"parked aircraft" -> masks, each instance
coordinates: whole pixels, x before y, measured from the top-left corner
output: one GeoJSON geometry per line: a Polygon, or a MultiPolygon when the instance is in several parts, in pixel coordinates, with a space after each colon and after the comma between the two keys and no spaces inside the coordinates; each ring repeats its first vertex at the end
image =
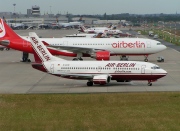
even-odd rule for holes
{"type": "Polygon", "coordinates": [[[104,28],[105,29],[101,28],[103,29],[98,28],[100,29],[96,28],[98,29],[94,28],[90,28],[86,29],[84,26],[80,26],[80,30],[78,31],[85,33],[106,33],[108,35],[117,35],[123,32],[119,30],[106,29],[104,28]]]}
{"type": "Polygon", "coordinates": [[[28,27],[24,25],[26,24],[20,23],[8,23],[8,24],[11,28],[16,30],[17,29],[24,29],[28,27]]]}
{"type": "MultiPolygon", "coordinates": [[[[41,38],[41,40],[48,48],[50,52],[54,55],[61,55],[66,56],[77,57],[76,60],[78,59],[82,60],[81,56],[82,57],[91,57],[96,59],[97,60],[109,60],[111,55],[112,56],[114,55],[118,55],[122,56],[122,59],[127,59],[126,56],[133,55],[144,55],[145,57],[145,61],[148,61],[147,56],[148,58],[148,55],[156,53],[164,50],[167,48],[160,42],[155,40],[140,38],[108,38],[104,39],[94,38],[79,39],[65,38],[41,38]]],[[[29,53],[32,53],[32,47],[29,41],[29,39],[24,38],[24,39],[18,35],[1,19],[0,20],[0,44],[13,49],[29,53]]]]}
{"type": "Polygon", "coordinates": [[[64,37],[73,38],[102,38],[103,33],[95,34],[88,34],[82,33],[84,34],[77,34],[67,35],[64,37]]]}
{"type": "Polygon", "coordinates": [[[114,25],[110,24],[112,25],[110,25],[107,27],[94,27],[88,28],[86,29],[90,29],[94,30],[94,29],[98,30],[99,29],[100,30],[105,29],[103,30],[109,29],[107,30],[112,29],[114,29],[114,25]]]}
{"type": "Polygon", "coordinates": [[[115,80],[118,82],[128,82],[132,80],[146,80],[148,81],[148,85],[151,86],[153,82],[162,77],[166,76],[167,72],[159,67],[159,66],[151,63],[134,61],[80,61],[67,61],[63,59],[56,57],[52,55],[34,32],[30,32],[29,34],[31,43],[32,44],[35,61],[36,62],[32,64],[32,67],[41,71],[46,72],[53,75],[71,79],[77,79],[88,80],[87,85],[88,86],[93,86],[93,84],[98,84],[103,85],[107,84],[112,81],[110,80],[115,80]]]}
{"type": "Polygon", "coordinates": [[[61,28],[80,28],[78,27],[82,25],[82,22],[75,22],[63,23],[59,23],[61,22],[58,23],[61,28]]]}

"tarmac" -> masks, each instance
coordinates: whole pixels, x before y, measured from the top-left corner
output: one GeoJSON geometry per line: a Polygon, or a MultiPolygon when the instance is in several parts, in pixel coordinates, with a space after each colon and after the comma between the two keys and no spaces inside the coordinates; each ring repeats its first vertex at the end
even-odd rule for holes
{"type": "MultiPolygon", "coordinates": [[[[155,54],[149,56],[149,62],[157,64],[168,72],[167,76],[160,79],[156,82],[153,82],[153,86],[148,86],[146,81],[133,81],[124,83],[113,81],[106,85],[100,86],[102,85],[95,85],[91,87],[86,86],[86,80],[75,80],[62,78],[58,77],[45,73],[39,71],[32,68],[31,63],[25,62],[20,62],[22,56],[22,52],[13,50],[5,51],[0,51],[0,94],[37,94],[60,93],[103,93],[122,92],[120,93],[129,92],[127,93],[134,92],[157,92],[176,91],[180,91],[180,52],[175,49],[171,48],[172,44],[161,41],[162,43],[168,45],[168,47],[165,51],[155,54]],[[157,62],[157,56],[163,56],[165,60],[164,62],[157,62]]],[[[34,30],[38,35],[44,37],[60,37],[64,36],[68,34],[78,33],[77,30],[34,30]]],[[[144,56],[130,56],[128,60],[144,61],[144,56]]],[[[23,30],[17,30],[18,34],[23,35],[27,35],[31,31],[23,30]]],[[[119,56],[113,56],[110,60],[119,60],[119,56]]],[[[60,57],[68,60],[72,60],[72,57],[60,57]]],[[[33,55],[30,53],[30,60],[34,61],[33,55]]],[[[84,60],[95,60],[90,58],[84,58],[84,60]]]]}

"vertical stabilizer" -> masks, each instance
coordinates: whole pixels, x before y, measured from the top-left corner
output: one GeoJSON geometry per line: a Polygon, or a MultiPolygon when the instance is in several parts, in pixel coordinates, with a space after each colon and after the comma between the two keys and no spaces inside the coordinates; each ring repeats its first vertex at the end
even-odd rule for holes
{"type": "Polygon", "coordinates": [[[7,40],[16,39],[23,39],[13,31],[12,28],[11,29],[1,17],[0,19],[0,40],[2,40],[9,39],[7,40]]]}
{"type": "Polygon", "coordinates": [[[48,50],[45,45],[41,42],[39,38],[36,34],[37,33],[31,32],[30,31],[29,35],[32,46],[34,50],[35,63],[36,62],[41,62],[54,61],[58,61],[56,60],[62,61],[63,59],[53,56],[48,50]]]}

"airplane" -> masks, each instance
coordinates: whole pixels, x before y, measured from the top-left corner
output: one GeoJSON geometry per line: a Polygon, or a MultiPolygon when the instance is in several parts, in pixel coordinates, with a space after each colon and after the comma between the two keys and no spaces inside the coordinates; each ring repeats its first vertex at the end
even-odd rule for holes
{"type": "MultiPolygon", "coordinates": [[[[84,34],[77,34],[67,35],[64,37],[73,38],[102,38],[103,37],[103,33],[95,34],[88,34],[82,33],[84,34]]],[[[105,34],[104,33],[104,35],[105,35],[105,34]]]]}
{"type": "Polygon", "coordinates": [[[108,30],[106,29],[107,30],[103,29],[99,30],[100,29],[97,30],[89,28],[87,29],[83,26],[78,27],[81,28],[77,31],[84,33],[93,34],[104,33],[106,33],[104,32],[108,30]]]}
{"type": "Polygon", "coordinates": [[[53,56],[48,50],[46,47],[34,32],[30,32],[29,35],[31,43],[32,44],[35,63],[32,63],[32,67],[38,70],[49,73],[49,74],[65,78],[73,79],[88,80],[87,85],[88,86],[93,86],[93,84],[95,84],[104,85],[109,83],[113,80],[116,80],[118,82],[129,82],[132,80],[147,80],[148,82],[148,86],[152,86],[152,82],[157,81],[157,78],[158,79],[167,75],[167,72],[159,67],[158,65],[151,63],[146,62],[130,61],[67,61],[61,58],[53,56]]]}
{"type": "MultiPolygon", "coordinates": [[[[133,55],[137,56],[141,55],[145,56],[145,57],[144,61],[148,62],[148,55],[152,54],[157,53],[166,49],[166,46],[155,40],[140,38],[108,38],[104,39],[94,38],[84,38],[80,39],[64,38],[40,38],[42,42],[46,45],[50,52],[54,55],[60,55],[72,57],[76,57],[72,60],[82,60],[81,56],[82,57],[91,57],[96,59],[97,60],[109,60],[111,55],[112,56],[118,56],[122,57],[119,59],[123,60],[127,60],[126,56],[133,55]]],[[[29,53],[33,53],[32,51],[32,47],[28,38],[23,38],[18,35],[1,19],[0,20],[0,45],[6,46],[6,47],[25,52],[29,53]]]]}
{"type": "Polygon", "coordinates": [[[90,29],[94,30],[94,29],[98,30],[102,30],[102,29],[106,30],[107,28],[107,30],[112,29],[114,29],[114,25],[111,24],[107,27],[92,27],[87,29],[90,29]]]}
{"type": "Polygon", "coordinates": [[[86,29],[84,26],[80,26],[80,30],[78,30],[79,32],[88,33],[106,33],[108,35],[117,35],[123,32],[119,30],[106,29],[104,28],[105,29],[101,28],[103,29],[98,28],[100,29],[96,28],[98,29],[94,28],[90,28],[86,29]]]}
{"type": "Polygon", "coordinates": [[[60,23],[56,23],[62,28],[79,28],[79,26],[80,26],[84,23],[80,22],[76,21],[76,22],[62,23],[58,22],[60,23]]]}
{"type": "Polygon", "coordinates": [[[83,25],[83,23],[82,16],[81,16],[78,21],[69,22],[63,23],[64,22],[59,22],[58,17],[56,17],[56,22],[51,24],[53,25],[51,26],[54,26],[60,28],[68,28],[66,29],[73,28],[77,28],[78,30],[79,26],[83,25]]]}
{"type": "Polygon", "coordinates": [[[24,29],[25,25],[26,24],[20,23],[6,23],[13,29],[24,29]]]}

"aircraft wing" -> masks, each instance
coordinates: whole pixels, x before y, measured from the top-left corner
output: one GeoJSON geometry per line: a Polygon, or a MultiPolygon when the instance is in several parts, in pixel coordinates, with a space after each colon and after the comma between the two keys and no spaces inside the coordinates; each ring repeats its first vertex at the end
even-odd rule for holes
{"type": "MultiPolygon", "coordinates": [[[[99,75],[85,74],[77,74],[65,73],[61,73],[57,75],[61,75],[61,77],[69,78],[72,79],[70,78],[75,79],[82,79],[86,80],[89,79],[93,79],[95,75],[96,76],[97,76],[99,75]]],[[[109,76],[109,74],[102,74],[100,75],[105,75],[109,76]]]]}
{"type": "Polygon", "coordinates": [[[47,45],[47,47],[56,49],[61,50],[65,50],[70,52],[79,53],[87,53],[85,54],[95,53],[99,51],[109,51],[111,54],[111,51],[110,50],[106,50],[98,48],[90,48],[80,47],[76,47],[61,45],[56,46],[52,45],[49,45],[47,42],[43,41],[41,41],[45,44],[43,45],[47,45]]]}
{"type": "Polygon", "coordinates": [[[61,50],[65,50],[76,53],[80,52],[83,53],[87,53],[87,54],[96,52],[101,51],[107,51],[111,52],[112,51],[101,49],[96,48],[92,48],[78,47],[64,46],[57,46],[59,47],[55,46],[48,46],[50,47],[57,48],[61,50]]]}
{"type": "Polygon", "coordinates": [[[75,79],[92,79],[94,75],[88,74],[77,74],[65,73],[61,73],[57,75],[61,75],[61,77],[73,78],[73,79],[77,78],[75,79]]]}

